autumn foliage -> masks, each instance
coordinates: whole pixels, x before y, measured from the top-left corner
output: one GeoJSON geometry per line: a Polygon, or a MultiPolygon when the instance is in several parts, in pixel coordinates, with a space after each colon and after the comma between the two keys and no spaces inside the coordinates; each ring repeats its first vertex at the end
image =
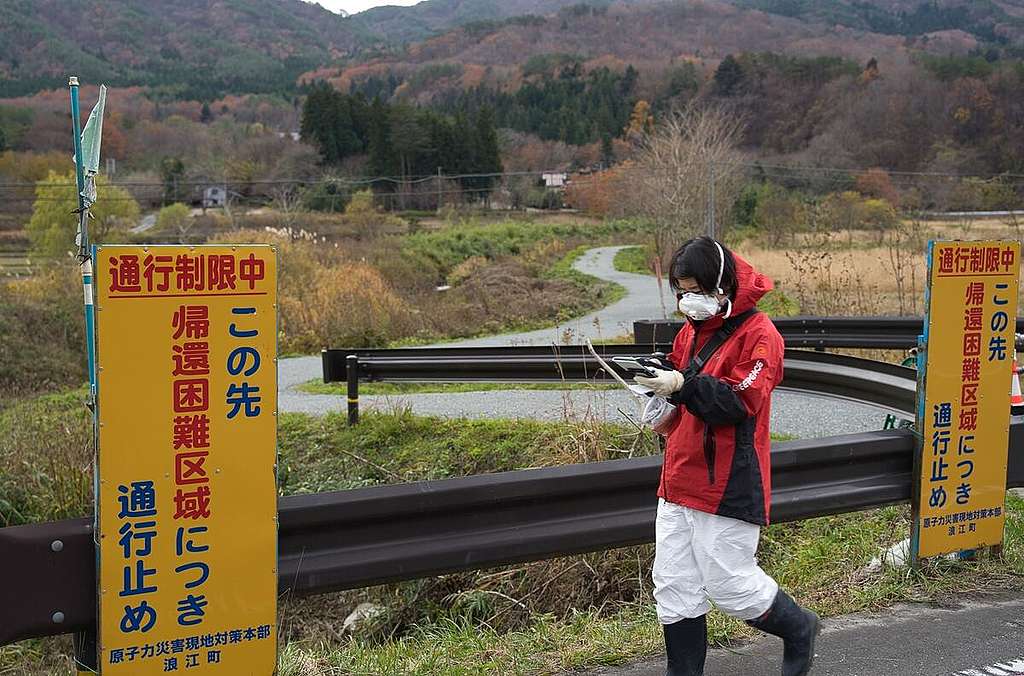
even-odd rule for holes
{"type": "Polygon", "coordinates": [[[624,193],[627,189],[627,178],[634,165],[628,161],[608,169],[587,174],[577,174],[572,176],[565,190],[565,205],[596,217],[611,217],[621,215],[625,206],[623,202],[624,193]]]}

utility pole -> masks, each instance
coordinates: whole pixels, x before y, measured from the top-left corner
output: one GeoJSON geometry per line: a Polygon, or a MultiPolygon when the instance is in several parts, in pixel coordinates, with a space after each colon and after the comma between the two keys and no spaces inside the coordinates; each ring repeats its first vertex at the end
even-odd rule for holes
{"type": "Polygon", "coordinates": [[[442,167],[438,166],[437,169],[437,213],[440,214],[442,207],[442,167]]]}
{"type": "Polygon", "coordinates": [[[707,213],[707,233],[709,237],[716,238],[715,203],[715,178],[713,162],[709,161],[708,166],[709,183],[707,213]]]}

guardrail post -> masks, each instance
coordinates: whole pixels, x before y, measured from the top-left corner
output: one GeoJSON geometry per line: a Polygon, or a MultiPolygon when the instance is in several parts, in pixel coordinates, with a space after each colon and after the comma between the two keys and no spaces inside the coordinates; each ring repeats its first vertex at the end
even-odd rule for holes
{"type": "Polygon", "coordinates": [[[358,392],[359,382],[359,359],[357,355],[347,355],[346,360],[347,395],[348,424],[351,426],[358,423],[359,415],[359,396],[358,392]]]}

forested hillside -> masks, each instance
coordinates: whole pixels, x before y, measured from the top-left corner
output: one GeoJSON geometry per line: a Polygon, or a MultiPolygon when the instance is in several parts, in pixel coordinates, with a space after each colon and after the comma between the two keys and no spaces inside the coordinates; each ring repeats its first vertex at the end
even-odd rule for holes
{"type": "Polygon", "coordinates": [[[316,5],[294,0],[81,0],[6,0],[0,4],[0,99],[65,85],[67,74],[75,73],[85,82],[122,86],[142,85],[167,98],[210,99],[229,93],[279,92],[291,89],[299,73],[351,53],[366,40],[356,35],[346,20],[316,5]]]}
{"type": "Polygon", "coordinates": [[[455,173],[500,165],[507,170],[565,170],[629,159],[639,138],[671,110],[694,102],[722,106],[744,119],[743,150],[762,160],[914,171],[972,173],[1024,172],[1024,63],[1022,59],[1024,0],[731,0],[597,0],[570,4],[565,0],[430,0],[409,8],[381,8],[346,18],[299,0],[186,0],[169,4],[148,0],[9,0],[0,6],[0,149],[22,154],[0,156],[0,176],[34,181],[55,165],[66,144],[66,74],[80,76],[86,102],[100,80],[112,88],[103,151],[124,171],[165,178],[218,176],[245,181],[332,171],[408,175],[455,173]],[[478,149],[482,136],[495,136],[501,161],[478,149]],[[367,124],[375,106],[381,120],[375,133],[367,124]]]}

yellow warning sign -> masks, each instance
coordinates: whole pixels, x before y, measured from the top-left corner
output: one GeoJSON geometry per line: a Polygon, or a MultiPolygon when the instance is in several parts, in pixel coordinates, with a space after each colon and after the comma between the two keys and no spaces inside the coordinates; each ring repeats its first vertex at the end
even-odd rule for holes
{"type": "Polygon", "coordinates": [[[1011,383],[1020,263],[1020,244],[1014,241],[932,242],[929,252],[929,287],[925,325],[926,355],[923,397],[919,397],[918,428],[922,433],[916,464],[918,469],[915,490],[913,536],[917,557],[927,557],[1001,543],[1003,535],[1011,383]]]}
{"type": "Polygon", "coordinates": [[[95,248],[99,440],[97,502],[99,549],[99,666],[103,674],[273,674],[276,665],[277,517],[275,466],[277,390],[276,337],[277,256],[270,246],[104,246],[95,248]]]}

